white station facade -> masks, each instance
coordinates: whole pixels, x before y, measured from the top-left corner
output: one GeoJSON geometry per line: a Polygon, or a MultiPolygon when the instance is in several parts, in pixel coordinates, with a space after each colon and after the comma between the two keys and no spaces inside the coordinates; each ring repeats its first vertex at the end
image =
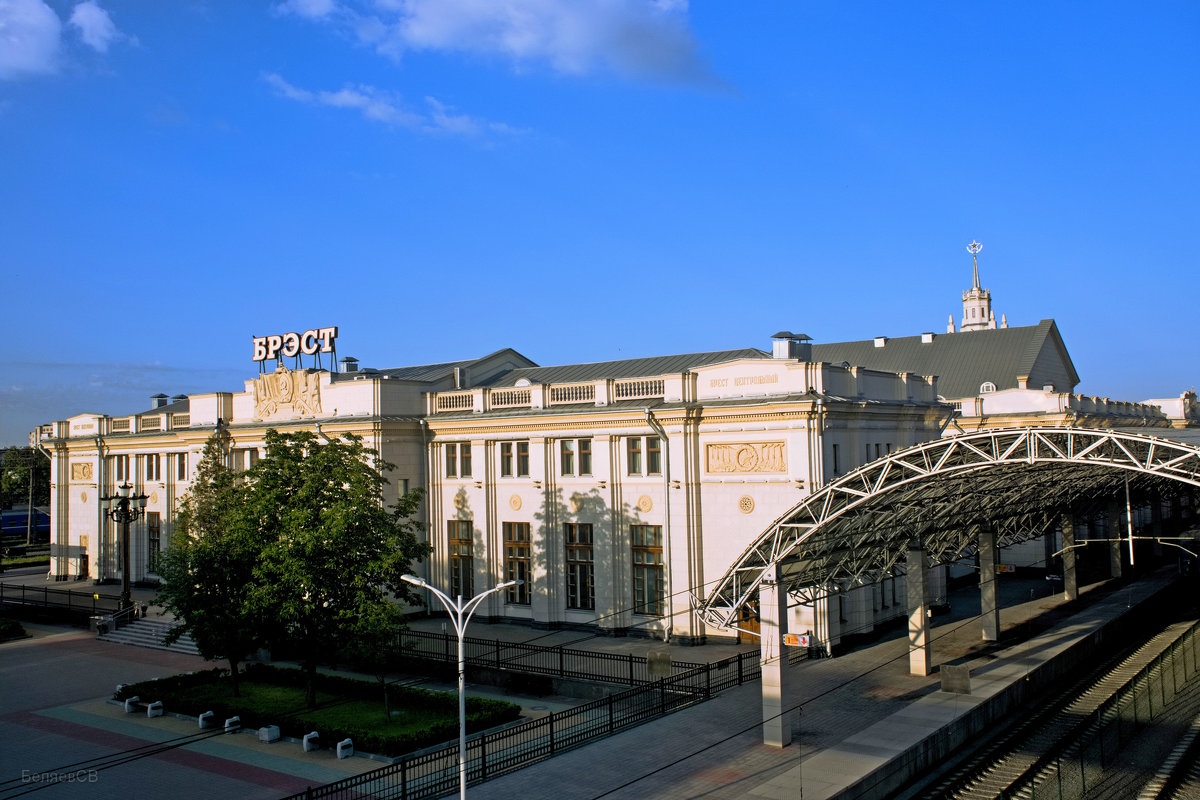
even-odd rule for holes
{"type": "MultiPolygon", "coordinates": [[[[104,516],[100,500],[126,481],[149,498],[144,518],[132,525],[130,580],[155,582],[157,558],[170,543],[178,501],[187,492],[206,440],[220,427],[230,435],[229,464],[246,470],[263,454],[267,430],[308,431],[327,440],[355,433],[392,464],[389,502],[411,488],[427,492],[421,515],[433,556],[415,568],[450,594],[468,596],[514,577],[525,583],[491,599],[480,616],[538,626],[596,628],[615,634],[666,636],[682,644],[738,636],[739,631],[707,628],[689,606],[774,519],[826,482],[886,453],[944,435],[951,426],[986,426],[985,408],[1030,420],[1082,409],[1153,425],[1196,424],[1195,393],[1161,404],[1108,404],[1070,394],[1078,378],[1052,319],[1022,329],[996,325],[976,272],[974,289],[964,295],[964,319],[990,320],[991,327],[967,324],[953,333],[814,346],[807,336],[780,331],[767,351],[754,348],[544,367],[509,349],[462,361],[385,369],[360,369],[348,358],[335,370],[336,327],[252,339],[252,359],[262,366],[240,391],[154,397],[154,408],[126,416],[85,413],[38,427],[32,439],[51,458],[52,580],[117,581],[122,569],[117,526],[104,516]]],[[[791,630],[812,630],[825,645],[905,613],[902,582],[853,592],[836,606],[797,607],[791,630]]],[[[931,574],[933,596],[944,593],[945,569],[931,574]]]]}

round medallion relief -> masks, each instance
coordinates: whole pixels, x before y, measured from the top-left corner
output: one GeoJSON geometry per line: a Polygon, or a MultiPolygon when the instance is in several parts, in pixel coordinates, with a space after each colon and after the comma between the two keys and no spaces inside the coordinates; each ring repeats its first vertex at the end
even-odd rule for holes
{"type": "Polygon", "coordinates": [[[638,499],[637,508],[645,514],[653,509],[653,500],[647,495],[643,495],[638,499]]]}
{"type": "Polygon", "coordinates": [[[159,498],[157,492],[155,491],[150,496],[149,500],[151,504],[158,504],[159,498]]]}
{"type": "Polygon", "coordinates": [[[88,496],[86,491],[81,491],[80,496],[80,498],[81,502],[86,503],[87,501],[88,496]]]}
{"type": "Polygon", "coordinates": [[[511,509],[515,511],[520,509],[522,506],[522,502],[521,497],[515,494],[509,497],[509,505],[511,509]]]}
{"type": "Polygon", "coordinates": [[[754,499],[748,495],[742,495],[738,501],[738,508],[741,513],[748,514],[753,512],[755,506],[754,499]]]}

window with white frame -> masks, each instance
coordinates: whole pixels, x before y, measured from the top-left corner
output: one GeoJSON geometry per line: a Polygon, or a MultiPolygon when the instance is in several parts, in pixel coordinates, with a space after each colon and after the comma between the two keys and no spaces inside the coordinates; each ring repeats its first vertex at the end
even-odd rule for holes
{"type": "Polygon", "coordinates": [[[187,464],[188,462],[186,453],[178,453],[176,456],[177,471],[176,472],[177,480],[182,481],[186,480],[188,472],[187,471],[187,464]]]}
{"type": "Polygon", "coordinates": [[[452,442],[445,445],[446,478],[458,477],[471,477],[472,471],[471,442],[452,442]]]}
{"type": "Polygon", "coordinates": [[[155,453],[144,455],[145,465],[145,480],[148,482],[156,482],[161,480],[161,458],[160,454],[155,453]]]}
{"type": "Polygon", "coordinates": [[[631,530],[633,573],[633,604],[635,613],[662,616],[664,608],[665,586],[665,573],[663,555],[662,527],[657,525],[632,525],[631,530]]]}
{"type": "Polygon", "coordinates": [[[662,465],[661,439],[655,435],[645,437],[627,437],[626,442],[627,472],[630,475],[662,475],[662,465]]]}
{"type": "Polygon", "coordinates": [[[120,483],[127,482],[130,478],[130,462],[128,453],[121,455],[112,456],[112,473],[115,482],[120,483]]]}
{"type": "Polygon", "coordinates": [[[587,476],[592,474],[592,441],[589,437],[581,439],[564,439],[559,441],[561,475],[566,476],[587,476]]]}
{"type": "Polygon", "coordinates": [[[502,477],[527,477],[529,473],[529,441],[518,441],[516,442],[501,442],[500,447],[500,473],[502,477]]]}
{"type": "Polygon", "coordinates": [[[982,383],[979,390],[981,394],[988,393],[992,393],[997,391],[997,387],[996,384],[990,381],[985,381],[987,382],[982,383]]]}
{"type": "Polygon", "coordinates": [[[508,604],[530,605],[530,537],[531,525],[527,522],[503,522],[503,531],[505,554],[505,573],[507,581],[521,581],[522,583],[508,587],[506,591],[508,604]]]}
{"type": "Polygon", "coordinates": [[[450,596],[469,598],[473,596],[473,524],[471,520],[451,520],[447,522],[448,538],[448,548],[450,575],[450,596]]]}
{"type": "Polygon", "coordinates": [[[564,523],[564,529],[566,552],[566,587],[567,591],[566,604],[569,609],[591,610],[595,608],[594,583],[593,528],[590,523],[564,523]]]}

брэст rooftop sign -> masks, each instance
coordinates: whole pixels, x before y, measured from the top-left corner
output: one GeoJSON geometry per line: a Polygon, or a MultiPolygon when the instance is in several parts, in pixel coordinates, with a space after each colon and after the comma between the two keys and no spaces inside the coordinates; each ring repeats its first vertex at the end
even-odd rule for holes
{"type": "Polygon", "coordinates": [[[261,362],[284,357],[295,357],[301,354],[309,355],[334,352],[333,343],[337,336],[338,327],[328,327],[317,329],[311,329],[302,333],[290,332],[280,335],[253,337],[253,361],[261,362]]]}

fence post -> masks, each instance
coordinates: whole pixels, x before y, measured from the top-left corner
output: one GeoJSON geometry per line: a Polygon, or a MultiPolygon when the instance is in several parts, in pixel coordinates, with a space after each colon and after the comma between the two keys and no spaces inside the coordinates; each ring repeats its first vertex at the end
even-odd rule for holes
{"type": "Polygon", "coordinates": [[[560,644],[557,649],[558,649],[559,663],[559,673],[560,677],[565,677],[564,647],[560,644]]]}
{"type": "Polygon", "coordinates": [[[496,638],[495,643],[495,667],[498,671],[501,667],[501,642],[499,638],[496,638]]]}
{"type": "Polygon", "coordinates": [[[705,700],[710,699],[712,695],[711,684],[711,671],[712,665],[709,661],[705,666],[705,674],[706,678],[705,685],[705,700]]]}
{"type": "Polygon", "coordinates": [[[401,776],[401,800],[407,800],[408,796],[407,777],[407,772],[408,758],[404,756],[401,760],[400,778],[401,776]]]}
{"type": "Polygon", "coordinates": [[[610,694],[607,696],[608,702],[609,732],[610,735],[615,732],[614,704],[613,695],[610,694]]]}
{"type": "Polygon", "coordinates": [[[547,717],[549,729],[550,751],[552,756],[555,752],[555,735],[554,724],[555,714],[553,712],[547,717]]]}
{"type": "Polygon", "coordinates": [[[486,747],[487,735],[482,735],[477,740],[479,748],[480,772],[480,780],[484,782],[487,778],[486,747]]]}
{"type": "Polygon", "coordinates": [[[629,679],[628,684],[631,686],[637,685],[634,679],[634,669],[633,654],[627,654],[629,679]]]}
{"type": "Polygon", "coordinates": [[[660,678],[659,683],[660,705],[660,713],[664,716],[666,712],[665,689],[665,679],[660,678]]]}

